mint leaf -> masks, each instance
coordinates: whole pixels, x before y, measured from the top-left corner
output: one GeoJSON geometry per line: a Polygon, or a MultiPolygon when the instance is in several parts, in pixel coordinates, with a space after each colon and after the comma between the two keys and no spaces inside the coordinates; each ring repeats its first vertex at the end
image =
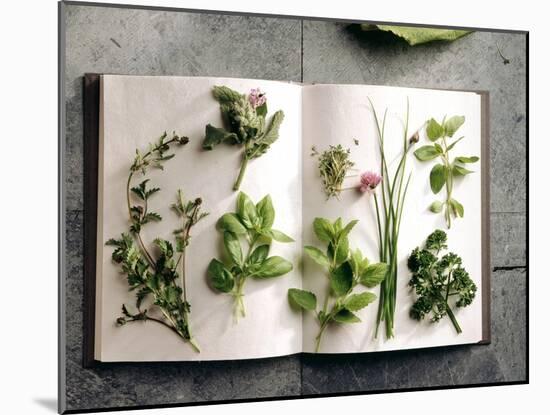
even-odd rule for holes
{"type": "Polygon", "coordinates": [[[386,277],[388,268],[387,264],[383,263],[376,263],[365,267],[360,276],[360,281],[365,287],[372,288],[381,283],[386,277]]]}
{"type": "Polygon", "coordinates": [[[344,304],[345,309],[352,311],[358,311],[367,306],[371,303],[376,300],[377,296],[375,294],[368,292],[364,292],[359,294],[353,294],[347,298],[344,304]]]}
{"type": "Polygon", "coordinates": [[[328,258],[322,251],[315,247],[311,246],[306,246],[305,245],[304,250],[309,256],[311,258],[318,264],[326,268],[329,268],[330,264],[330,262],[328,258]]]}
{"type": "Polygon", "coordinates": [[[333,293],[337,296],[341,296],[347,294],[352,287],[353,279],[353,271],[349,263],[347,261],[331,272],[330,283],[333,293]]]}
{"type": "Polygon", "coordinates": [[[332,224],[327,219],[321,218],[315,218],[313,224],[315,234],[320,241],[327,242],[331,242],[335,236],[335,232],[332,224]]]}
{"type": "Polygon", "coordinates": [[[333,316],[333,320],[339,323],[357,323],[362,321],[354,314],[350,311],[344,308],[337,313],[333,316]]]}
{"type": "Polygon", "coordinates": [[[317,302],[316,296],[312,293],[308,291],[303,290],[294,288],[288,289],[288,299],[290,304],[296,307],[301,308],[307,310],[315,310],[317,302]]]}

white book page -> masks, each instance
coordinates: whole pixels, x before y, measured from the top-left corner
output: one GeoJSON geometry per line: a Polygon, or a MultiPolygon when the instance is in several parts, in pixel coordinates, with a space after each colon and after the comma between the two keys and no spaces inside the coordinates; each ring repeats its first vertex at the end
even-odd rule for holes
{"type": "MultiPolygon", "coordinates": [[[[99,218],[96,317],[96,359],[103,361],[162,361],[247,359],[293,354],[302,351],[301,316],[290,309],[287,302],[287,289],[301,286],[299,263],[301,256],[301,86],[281,82],[222,78],[117,76],[107,75],[102,77],[102,135],[98,206],[99,218]],[[190,137],[190,143],[180,148],[174,147],[176,157],[166,162],[164,171],[151,169],[147,176],[151,185],[162,189],[149,200],[151,208],[162,216],[162,222],[145,225],[142,233],[148,247],[156,237],[173,240],[172,231],[180,226],[178,219],[169,207],[175,200],[177,189],[181,188],[187,198],[202,197],[204,210],[211,214],[193,228],[187,255],[187,288],[191,311],[191,329],[201,348],[200,355],[168,328],[154,322],[134,322],[118,328],[114,322],[121,314],[121,304],[135,305],[134,293],[128,291],[128,284],[118,265],[111,261],[112,247],[103,246],[107,240],[128,231],[129,223],[125,191],[129,169],[137,148],[143,152],[166,130],[190,137]],[[285,114],[279,138],[264,155],[249,162],[241,188],[255,203],[267,194],[271,195],[276,213],[274,228],[294,237],[295,243],[285,244],[273,241],[270,255],[280,255],[294,263],[294,271],[281,277],[265,280],[247,280],[245,287],[246,317],[234,322],[232,296],[213,291],[207,283],[206,271],[211,258],[222,258],[222,234],[216,230],[215,223],[222,214],[235,211],[237,192],[231,191],[240,165],[242,147],[222,144],[208,152],[201,148],[206,124],[222,127],[222,120],[218,102],[211,95],[213,85],[224,85],[243,93],[258,87],[268,96],[269,117],[280,108],[285,114]]],[[[139,174],[134,183],[144,180],[139,174]]]]}
{"type": "MultiPolygon", "coordinates": [[[[482,338],[481,261],[481,186],[480,162],[469,166],[477,172],[455,182],[453,197],[464,205],[465,218],[453,220],[451,229],[447,230],[443,214],[432,214],[427,207],[435,200],[444,200],[445,190],[436,196],[432,193],[429,184],[429,173],[436,161],[418,162],[411,151],[406,164],[407,175],[412,170],[412,177],[406,198],[398,248],[399,267],[394,332],[396,337],[386,341],[382,324],[377,340],[374,337],[378,300],[357,313],[363,322],[354,324],[331,324],[322,337],[321,352],[332,353],[363,352],[417,348],[478,342],[482,338]],[[408,313],[415,297],[407,285],[410,277],[405,260],[412,250],[423,243],[428,235],[437,228],[447,231],[449,249],[462,257],[464,266],[478,287],[477,295],[472,305],[457,310],[455,314],[463,330],[463,334],[457,335],[448,317],[435,324],[426,319],[421,322],[411,319],[408,313]]],[[[388,109],[386,125],[386,155],[391,173],[396,170],[403,145],[403,130],[408,96],[410,103],[410,135],[432,116],[439,121],[445,116],[464,115],[466,120],[455,137],[466,136],[450,153],[454,156],[481,156],[480,97],[474,93],[358,85],[314,85],[303,87],[303,244],[326,249],[315,237],[312,224],[315,217],[325,217],[332,221],[341,216],[345,223],[355,219],[360,220],[350,235],[350,247],[359,249],[373,262],[378,262],[377,225],[373,198],[354,190],[343,191],[339,199],[326,200],[318,170],[318,158],[309,155],[312,145],[320,152],[337,143],[351,150],[351,157],[360,173],[367,170],[379,172],[380,160],[376,127],[367,97],[371,98],[381,122],[386,107],[388,109]]],[[[328,279],[322,269],[309,258],[304,258],[303,288],[316,294],[320,308],[328,291],[328,279]]],[[[314,352],[319,325],[313,313],[304,313],[304,352],[314,352]]],[[[416,148],[429,143],[423,129],[416,148]]],[[[345,181],[345,186],[356,186],[360,179],[356,177],[345,181]]],[[[379,287],[371,290],[379,296],[379,287]]],[[[367,289],[357,287],[357,293],[367,289]]]]}

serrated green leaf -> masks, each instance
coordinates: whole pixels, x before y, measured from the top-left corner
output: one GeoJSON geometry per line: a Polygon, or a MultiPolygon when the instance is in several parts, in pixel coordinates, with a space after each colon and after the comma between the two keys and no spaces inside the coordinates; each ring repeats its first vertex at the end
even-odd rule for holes
{"type": "Polygon", "coordinates": [[[436,164],[432,169],[430,173],[430,184],[432,192],[436,194],[442,189],[446,182],[447,178],[447,169],[441,164],[436,164]]]}
{"type": "Polygon", "coordinates": [[[251,276],[255,278],[269,278],[281,276],[289,272],[293,269],[293,265],[285,259],[279,256],[270,257],[263,261],[259,269],[251,276]]]}
{"type": "Polygon", "coordinates": [[[334,262],[337,266],[343,263],[348,260],[349,254],[349,241],[347,237],[340,237],[338,241],[336,246],[336,250],[334,254],[334,262]]]}
{"type": "Polygon", "coordinates": [[[436,148],[432,145],[425,145],[415,150],[414,154],[416,158],[420,161],[426,161],[431,160],[439,156],[440,156],[440,154],[436,148]]]}
{"type": "Polygon", "coordinates": [[[288,299],[290,304],[296,307],[301,308],[307,310],[315,310],[317,302],[316,296],[312,293],[308,291],[303,290],[294,288],[288,289],[288,299]]]}
{"type": "Polygon", "coordinates": [[[344,306],[347,310],[352,311],[358,311],[369,305],[371,303],[376,300],[377,296],[373,293],[367,292],[357,294],[353,294],[346,299],[344,306]]]}
{"type": "Polygon", "coordinates": [[[445,132],[444,128],[434,119],[433,118],[428,121],[428,124],[426,128],[426,132],[428,137],[431,141],[435,141],[442,137],[444,137],[443,136],[445,132]]]}
{"type": "Polygon", "coordinates": [[[357,323],[362,321],[355,315],[355,314],[348,310],[344,308],[334,315],[333,318],[334,321],[340,323],[357,323]]]}
{"type": "Polygon", "coordinates": [[[217,225],[218,229],[222,231],[228,231],[238,235],[246,234],[247,230],[241,222],[239,218],[236,214],[232,213],[226,213],[218,220],[217,225]]]}
{"type": "Polygon", "coordinates": [[[241,245],[239,240],[237,236],[231,232],[225,231],[224,234],[224,245],[229,256],[235,265],[242,266],[243,262],[243,255],[241,245]]]}
{"type": "Polygon", "coordinates": [[[314,232],[318,239],[324,242],[331,242],[335,236],[335,232],[332,224],[327,219],[321,218],[315,218],[313,224],[314,232]]]}
{"type": "Polygon", "coordinates": [[[358,222],[358,220],[352,220],[342,229],[337,232],[337,238],[347,237],[353,228],[358,222]]]}
{"type": "Polygon", "coordinates": [[[353,271],[349,262],[344,262],[344,263],[331,272],[330,283],[333,293],[337,296],[342,296],[348,293],[352,286],[353,280],[353,271]]]}
{"type": "Polygon", "coordinates": [[[465,121],[465,117],[463,116],[454,116],[445,121],[444,125],[445,133],[446,136],[452,137],[459,128],[463,125],[465,121]]]}
{"type": "Polygon", "coordinates": [[[375,264],[371,264],[365,267],[362,272],[360,276],[360,281],[365,287],[372,288],[381,283],[385,278],[387,274],[388,269],[388,265],[384,263],[377,263],[375,264]]]}
{"type": "Polygon", "coordinates": [[[261,222],[261,229],[271,229],[274,222],[275,216],[275,212],[270,195],[267,195],[257,203],[256,208],[257,214],[259,215],[261,222]]]}
{"type": "Polygon", "coordinates": [[[328,258],[322,251],[315,247],[311,246],[305,246],[304,249],[305,251],[309,256],[311,258],[318,264],[326,268],[330,267],[330,262],[328,258]]]}
{"type": "Polygon", "coordinates": [[[234,278],[231,272],[225,267],[223,263],[215,259],[212,259],[208,267],[207,274],[210,279],[213,287],[218,290],[225,293],[229,292],[233,289],[234,283],[234,278]]]}

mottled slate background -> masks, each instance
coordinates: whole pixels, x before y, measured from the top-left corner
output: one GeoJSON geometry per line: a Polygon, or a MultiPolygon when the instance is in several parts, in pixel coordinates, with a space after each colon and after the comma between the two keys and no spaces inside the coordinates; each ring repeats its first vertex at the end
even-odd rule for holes
{"type": "Polygon", "coordinates": [[[61,16],[66,26],[65,67],[66,139],[65,157],[66,255],[65,267],[66,311],[66,408],[70,410],[142,405],[358,391],[526,380],[526,35],[478,32],[451,43],[437,43],[412,47],[386,34],[361,33],[345,24],[322,21],[111,8],[65,4],[61,16]],[[489,90],[491,95],[491,150],[492,344],[488,346],[468,346],[408,352],[384,353],[326,358],[309,355],[249,361],[209,363],[115,364],[89,369],[82,368],[83,250],[83,136],[82,77],[86,72],[152,75],[209,75],[314,82],[383,84],[387,85],[489,90]],[[510,63],[506,64],[497,52],[497,45],[510,63]]]}

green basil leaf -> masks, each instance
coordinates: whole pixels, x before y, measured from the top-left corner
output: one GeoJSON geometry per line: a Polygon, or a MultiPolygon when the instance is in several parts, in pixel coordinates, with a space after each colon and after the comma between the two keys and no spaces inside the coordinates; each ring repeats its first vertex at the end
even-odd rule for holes
{"type": "Polygon", "coordinates": [[[352,286],[353,280],[353,271],[351,266],[349,262],[345,262],[337,268],[332,271],[330,279],[330,283],[333,293],[337,296],[342,296],[348,293],[352,286]]]}
{"type": "Polygon", "coordinates": [[[218,290],[225,293],[229,292],[233,289],[234,283],[234,278],[231,272],[225,267],[223,263],[215,259],[212,259],[208,267],[207,274],[210,279],[213,287],[218,290]]]}
{"type": "Polygon", "coordinates": [[[430,175],[430,184],[432,192],[436,194],[442,189],[446,182],[447,178],[447,169],[441,164],[436,164],[432,169],[430,175]]]}
{"type": "Polygon", "coordinates": [[[357,323],[361,321],[357,316],[350,311],[344,308],[337,313],[333,316],[333,320],[339,323],[357,323]]]}
{"type": "Polygon", "coordinates": [[[207,150],[211,150],[217,145],[225,141],[228,142],[236,141],[238,139],[236,134],[229,132],[222,128],[218,128],[208,124],[205,129],[205,138],[202,145],[203,149],[207,150]]]}
{"type": "Polygon", "coordinates": [[[279,256],[270,257],[263,261],[258,271],[257,271],[251,276],[257,278],[268,278],[277,277],[285,274],[289,272],[293,269],[293,265],[290,262],[279,256]]]}
{"type": "Polygon", "coordinates": [[[454,164],[452,170],[452,174],[455,176],[464,176],[471,173],[474,173],[474,171],[470,170],[458,165],[454,164]]]}
{"type": "Polygon", "coordinates": [[[366,266],[360,277],[360,282],[368,288],[372,288],[381,283],[385,279],[388,269],[388,265],[384,263],[377,263],[366,266]]]}
{"type": "Polygon", "coordinates": [[[256,211],[260,218],[261,222],[261,229],[270,229],[274,222],[275,216],[275,212],[270,195],[267,195],[257,203],[256,207],[256,211]]]}
{"type": "Polygon", "coordinates": [[[270,229],[266,230],[262,230],[261,233],[266,236],[271,238],[279,242],[285,243],[294,242],[294,240],[289,236],[280,231],[273,229],[270,229]]]}
{"type": "Polygon", "coordinates": [[[238,265],[240,267],[243,263],[243,257],[242,250],[240,242],[238,238],[235,234],[226,231],[224,234],[224,243],[226,250],[234,264],[238,265]]]}
{"type": "Polygon", "coordinates": [[[243,192],[239,192],[237,199],[237,214],[240,220],[245,227],[252,230],[255,226],[259,225],[259,217],[257,213],[256,208],[254,204],[250,198],[243,192]]]}
{"type": "Polygon", "coordinates": [[[462,218],[464,215],[464,209],[463,205],[458,202],[457,200],[451,198],[450,203],[453,210],[453,214],[462,218]]]}
{"type": "Polygon", "coordinates": [[[318,239],[324,242],[330,242],[334,239],[335,235],[334,227],[327,219],[321,218],[315,218],[313,224],[314,232],[318,239]]]}
{"type": "Polygon", "coordinates": [[[459,128],[463,125],[465,121],[465,117],[463,116],[454,116],[449,119],[445,121],[444,125],[445,133],[446,136],[452,137],[459,128]]]}
{"type": "Polygon", "coordinates": [[[467,156],[461,156],[454,159],[457,161],[461,163],[474,163],[478,161],[479,159],[479,157],[475,156],[465,157],[467,156]]]}
{"type": "Polygon", "coordinates": [[[307,310],[315,310],[317,302],[316,296],[312,293],[308,291],[303,290],[294,288],[288,289],[288,300],[290,304],[296,307],[301,308],[307,310]]]}
{"type": "Polygon", "coordinates": [[[435,141],[442,137],[444,137],[443,136],[445,132],[444,128],[434,119],[433,118],[428,121],[427,129],[426,127],[426,132],[428,137],[431,141],[435,141]]]}
{"type": "Polygon", "coordinates": [[[232,213],[226,213],[218,220],[217,225],[218,229],[222,231],[228,231],[233,233],[237,235],[246,234],[247,230],[245,226],[241,223],[239,218],[236,214],[232,213]]]}
{"type": "Polygon", "coordinates": [[[434,213],[439,213],[441,212],[443,207],[443,203],[439,201],[435,201],[430,205],[429,210],[434,213]]]}
{"type": "Polygon", "coordinates": [[[362,309],[367,306],[371,303],[376,300],[377,296],[373,293],[367,292],[361,293],[352,295],[347,298],[344,304],[345,309],[352,311],[357,311],[362,309]]]}
{"type": "Polygon", "coordinates": [[[419,160],[422,161],[426,161],[431,160],[439,156],[440,154],[437,150],[433,145],[426,145],[417,149],[414,153],[415,157],[419,160]]]}
{"type": "Polygon", "coordinates": [[[252,264],[259,264],[263,262],[267,257],[269,252],[270,246],[268,245],[261,245],[254,249],[249,258],[249,262],[252,264]]]}
{"type": "Polygon", "coordinates": [[[330,262],[328,258],[322,251],[315,247],[311,246],[305,246],[304,249],[305,251],[309,256],[311,258],[318,264],[326,268],[330,267],[330,262]]]}

